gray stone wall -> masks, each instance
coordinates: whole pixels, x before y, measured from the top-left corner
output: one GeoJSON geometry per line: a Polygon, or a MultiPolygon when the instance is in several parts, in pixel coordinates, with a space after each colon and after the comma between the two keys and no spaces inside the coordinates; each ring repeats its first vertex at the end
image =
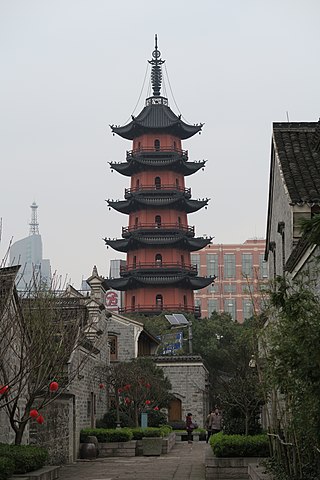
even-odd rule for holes
{"type": "Polygon", "coordinates": [[[193,415],[193,420],[198,423],[199,427],[203,427],[208,411],[208,372],[201,360],[190,361],[185,357],[181,357],[181,361],[170,361],[170,358],[166,361],[161,359],[161,363],[156,361],[157,365],[163,369],[165,376],[167,376],[172,385],[172,392],[177,398],[181,400],[182,410],[182,420],[190,411],[193,415]]]}
{"type": "Polygon", "coordinates": [[[108,321],[108,330],[112,336],[114,333],[117,338],[118,349],[118,356],[117,361],[128,361],[132,359],[137,357],[138,351],[138,339],[140,334],[143,330],[143,324],[130,319],[117,315],[113,314],[111,318],[108,321]]]}

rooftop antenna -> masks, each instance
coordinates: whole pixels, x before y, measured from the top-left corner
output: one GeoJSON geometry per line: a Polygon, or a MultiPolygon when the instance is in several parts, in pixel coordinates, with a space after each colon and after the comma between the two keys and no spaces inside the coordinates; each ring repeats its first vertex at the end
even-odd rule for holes
{"type": "Polygon", "coordinates": [[[286,112],[287,122],[290,123],[289,116],[289,114],[287,110],[286,112]]]}
{"type": "Polygon", "coordinates": [[[30,230],[29,235],[39,235],[39,225],[37,219],[37,210],[38,206],[34,201],[30,207],[32,211],[31,215],[30,230]]]}

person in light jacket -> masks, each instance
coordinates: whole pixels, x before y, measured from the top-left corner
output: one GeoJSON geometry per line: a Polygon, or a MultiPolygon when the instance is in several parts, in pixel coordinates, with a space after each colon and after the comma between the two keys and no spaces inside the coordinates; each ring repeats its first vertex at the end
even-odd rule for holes
{"type": "Polygon", "coordinates": [[[213,409],[207,417],[206,422],[206,431],[207,429],[206,443],[208,443],[211,435],[220,432],[222,428],[222,416],[218,408],[216,407],[217,408],[213,409]]]}

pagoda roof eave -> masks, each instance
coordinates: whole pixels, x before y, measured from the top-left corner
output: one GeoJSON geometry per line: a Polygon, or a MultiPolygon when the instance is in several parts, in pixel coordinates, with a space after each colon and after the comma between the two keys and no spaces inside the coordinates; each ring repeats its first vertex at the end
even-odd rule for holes
{"type": "MultiPolygon", "coordinates": [[[[159,201],[158,205],[156,201],[149,205],[150,206],[160,208],[166,208],[179,203],[179,208],[184,210],[187,213],[193,213],[208,205],[209,199],[201,200],[190,200],[183,197],[169,198],[167,202],[159,201]]],[[[141,206],[148,205],[148,201],[142,198],[136,197],[129,200],[119,201],[108,201],[108,206],[123,214],[129,214],[141,208],[141,206]]]]}
{"type": "Polygon", "coordinates": [[[193,125],[187,124],[181,119],[181,115],[177,116],[170,108],[169,106],[162,104],[156,105],[148,105],[144,107],[137,117],[132,117],[132,121],[123,126],[110,125],[112,132],[113,133],[118,135],[125,139],[132,140],[145,133],[152,131],[161,131],[165,133],[172,133],[183,140],[191,137],[200,131],[201,131],[203,124],[193,125]]]}
{"type": "Polygon", "coordinates": [[[189,281],[191,286],[193,290],[196,290],[204,288],[208,286],[213,283],[216,277],[214,276],[212,277],[190,277],[189,281]]]}
{"type": "MultiPolygon", "coordinates": [[[[126,162],[118,162],[120,163],[113,162],[109,162],[111,169],[116,171],[121,174],[129,177],[138,171],[145,170],[160,169],[159,164],[155,165],[150,164],[150,165],[145,164],[140,165],[138,161],[134,161],[126,162]]],[[[182,173],[185,176],[189,176],[195,173],[202,168],[204,168],[206,161],[192,162],[187,161],[183,162],[179,160],[169,166],[165,165],[166,170],[171,170],[182,173]]]]}
{"type": "MultiPolygon", "coordinates": [[[[174,245],[180,245],[180,247],[189,251],[198,251],[206,246],[211,243],[213,237],[204,238],[202,237],[192,238],[184,236],[177,236],[177,238],[170,239],[166,242],[163,238],[160,246],[170,248],[174,245]]],[[[143,241],[143,237],[138,238],[134,238],[130,237],[129,239],[104,239],[106,245],[112,248],[117,251],[125,253],[141,245],[146,246],[153,247],[161,243],[157,242],[150,242],[150,240],[143,241]]]]}

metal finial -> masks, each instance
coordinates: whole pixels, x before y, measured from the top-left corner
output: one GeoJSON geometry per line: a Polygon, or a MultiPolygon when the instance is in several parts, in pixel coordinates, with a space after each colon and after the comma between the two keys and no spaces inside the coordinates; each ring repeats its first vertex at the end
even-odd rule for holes
{"type": "Polygon", "coordinates": [[[152,53],[152,60],[147,61],[152,65],[151,76],[151,80],[153,91],[153,96],[160,96],[161,85],[162,81],[162,71],[161,66],[164,62],[165,61],[160,59],[161,55],[161,53],[158,49],[157,38],[157,34],[155,34],[155,48],[153,52],[152,53]]]}

